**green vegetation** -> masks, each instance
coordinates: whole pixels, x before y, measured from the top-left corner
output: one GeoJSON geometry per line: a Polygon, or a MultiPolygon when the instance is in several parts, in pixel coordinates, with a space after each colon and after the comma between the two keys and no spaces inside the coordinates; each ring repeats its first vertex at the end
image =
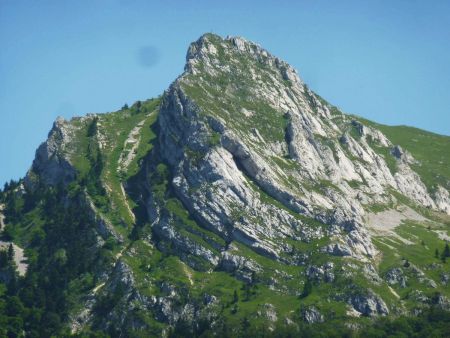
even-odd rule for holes
{"type": "MultiPolygon", "coordinates": [[[[106,144],[102,150],[106,159],[105,169],[101,177],[102,180],[108,188],[113,212],[109,214],[114,225],[126,224],[127,230],[125,234],[129,232],[134,222],[134,217],[131,211],[136,205],[123,192],[123,186],[127,180],[137,174],[143,159],[153,147],[153,143],[156,137],[153,127],[157,119],[157,114],[156,110],[159,106],[159,99],[154,99],[143,102],[134,104],[131,108],[102,116],[101,121],[102,125],[101,134],[106,137],[106,144]],[[123,168],[125,155],[129,152],[135,143],[126,142],[134,128],[139,128],[136,136],[137,147],[133,148],[134,153],[131,161],[126,168],[123,168]]],[[[122,232],[123,227],[118,226],[118,230],[122,232]]]]}
{"type": "Polygon", "coordinates": [[[416,303],[408,301],[408,297],[411,292],[415,290],[421,290],[431,298],[436,291],[449,297],[450,293],[448,288],[440,283],[437,283],[436,287],[430,289],[429,279],[439,281],[443,273],[450,273],[450,264],[442,262],[441,256],[436,257],[436,249],[440,252],[445,251],[446,243],[444,240],[440,239],[436,231],[447,231],[446,227],[437,223],[427,226],[410,221],[404,223],[394,230],[403,240],[396,237],[378,237],[374,239],[374,242],[383,255],[379,267],[380,274],[383,275],[392,268],[402,267],[403,270],[408,279],[405,289],[397,285],[393,286],[400,297],[406,301],[409,306],[417,306],[416,303]],[[417,268],[421,271],[417,273],[417,268]]]}
{"type": "Polygon", "coordinates": [[[13,253],[10,248],[8,253],[0,253],[0,313],[0,336],[21,337],[24,330],[31,337],[51,336],[57,333],[68,333],[65,325],[72,310],[81,304],[81,296],[95,285],[94,271],[97,266],[110,263],[111,256],[106,248],[93,252],[92,248],[96,241],[90,229],[94,227],[79,202],[81,192],[67,199],[67,207],[63,201],[69,192],[62,187],[42,189],[39,196],[31,194],[18,195],[10,188],[2,194],[6,202],[16,199],[22,199],[22,207],[15,218],[8,219],[8,225],[11,229],[10,234],[13,240],[26,246],[26,254],[29,266],[25,276],[18,276],[12,258],[13,253]],[[25,209],[25,205],[32,206],[30,211],[25,209]]]}
{"type": "MultiPolygon", "coordinates": [[[[107,216],[120,231],[122,222],[130,215],[127,197],[121,194],[120,184],[136,173],[144,156],[151,150],[155,134],[151,127],[155,123],[157,115],[155,111],[159,104],[159,100],[149,100],[118,112],[95,116],[83,120],[75,119],[71,121],[76,135],[66,149],[77,171],[77,179],[66,186],[47,187],[36,181],[37,189],[24,193],[18,193],[20,182],[9,182],[1,193],[0,203],[5,203],[6,228],[3,234],[3,239],[12,240],[24,247],[29,266],[25,277],[19,277],[14,271],[11,259],[5,263],[0,252],[0,263],[3,273],[0,273],[0,290],[6,285],[6,292],[0,293],[0,323],[6,323],[0,326],[0,335],[20,336],[24,329],[30,337],[58,335],[68,335],[66,324],[71,314],[83,304],[83,296],[98,283],[96,279],[99,267],[108,266],[114,259],[115,251],[119,250],[117,243],[112,237],[107,238],[103,247],[93,250],[98,240],[92,231],[95,227],[83,202],[83,195],[87,193],[99,212],[107,216]],[[140,122],[142,131],[138,133],[139,143],[135,150],[135,155],[128,165],[127,176],[122,176],[118,169],[120,155],[126,145],[125,141],[131,131],[140,122]],[[13,300],[21,310],[10,314],[3,305],[13,300]]],[[[108,301],[98,304],[98,309],[102,309],[108,301]]]]}
{"type": "Polygon", "coordinates": [[[383,157],[392,175],[393,175],[398,171],[397,168],[397,159],[392,155],[391,150],[389,147],[385,147],[378,144],[372,141],[372,138],[368,138],[368,142],[374,151],[382,157],[383,157]]]}
{"type": "Polygon", "coordinates": [[[157,109],[160,103],[160,99],[152,99],[143,102],[139,101],[130,107],[126,105],[119,111],[106,114],[100,114],[84,120],[75,119],[70,122],[75,129],[76,136],[71,143],[69,151],[72,162],[78,172],[77,181],[80,186],[86,186],[89,196],[103,215],[109,219],[119,233],[126,235],[131,231],[134,221],[134,217],[131,211],[135,206],[131,200],[123,192],[123,186],[126,181],[137,174],[143,159],[152,148],[156,135],[154,131],[154,125],[157,119],[157,109]],[[127,155],[132,151],[133,153],[127,166],[123,168],[127,155]],[[133,128],[137,128],[135,133],[131,135],[133,128]],[[131,136],[130,142],[126,141],[131,136]]]}
{"type": "Polygon", "coordinates": [[[220,144],[220,140],[221,136],[218,132],[213,131],[208,142],[211,147],[213,147],[220,144]]]}

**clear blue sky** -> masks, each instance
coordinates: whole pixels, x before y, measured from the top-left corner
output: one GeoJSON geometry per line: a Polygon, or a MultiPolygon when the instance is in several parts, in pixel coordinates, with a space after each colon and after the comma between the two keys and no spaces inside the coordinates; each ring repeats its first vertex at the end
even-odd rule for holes
{"type": "Polygon", "coordinates": [[[31,164],[35,149],[45,139],[54,119],[59,115],[67,118],[92,112],[104,112],[116,110],[124,104],[160,95],[182,71],[188,44],[207,31],[224,35],[240,35],[257,42],[298,69],[301,77],[318,93],[344,110],[385,124],[406,124],[449,135],[450,129],[450,1],[403,0],[369,1],[322,0],[294,1],[202,1],[76,0],[35,1],[0,0],[0,184],[9,179],[23,176],[31,164]]]}

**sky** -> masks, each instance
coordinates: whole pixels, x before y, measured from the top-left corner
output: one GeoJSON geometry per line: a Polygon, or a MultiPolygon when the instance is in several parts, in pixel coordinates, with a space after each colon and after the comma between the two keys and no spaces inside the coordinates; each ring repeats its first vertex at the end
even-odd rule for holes
{"type": "Polygon", "coordinates": [[[223,36],[238,35],[257,42],[272,53],[293,65],[310,88],[346,112],[389,125],[410,125],[450,136],[450,0],[384,0],[358,1],[342,0],[279,0],[265,1],[167,0],[163,1],[123,0],[39,0],[0,0],[0,183],[24,176],[32,162],[36,148],[45,140],[56,116],[69,117],[117,110],[124,105],[160,95],[183,70],[188,44],[209,31],[223,36]]]}

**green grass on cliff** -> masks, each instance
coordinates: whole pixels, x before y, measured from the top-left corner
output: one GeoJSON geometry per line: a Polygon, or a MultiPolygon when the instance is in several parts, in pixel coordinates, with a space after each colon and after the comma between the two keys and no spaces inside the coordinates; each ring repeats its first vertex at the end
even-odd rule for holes
{"type": "MultiPolygon", "coordinates": [[[[262,97],[257,97],[254,90],[258,84],[247,70],[252,69],[258,70],[256,76],[260,81],[269,85],[273,83],[272,77],[281,76],[273,71],[269,66],[232,49],[225,50],[222,44],[231,44],[214,35],[208,35],[208,43],[213,43],[217,50],[217,58],[219,65],[214,68],[214,75],[206,69],[202,62],[197,66],[200,70],[200,74],[188,74],[188,79],[182,82],[182,87],[200,108],[203,114],[219,117],[225,120],[228,126],[241,133],[240,137],[247,138],[249,130],[255,127],[266,142],[283,142],[288,121],[281,109],[275,109],[262,97]],[[228,71],[223,71],[224,64],[232,68],[228,71]]],[[[279,90],[274,85],[273,90],[279,90]]]]}
{"type": "Polygon", "coordinates": [[[381,259],[379,265],[379,272],[382,277],[388,271],[393,268],[401,268],[406,274],[408,279],[406,288],[402,288],[398,285],[392,286],[402,299],[406,298],[411,291],[420,290],[430,297],[435,293],[439,292],[449,297],[450,295],[450,289],[441,282],[442,274],[450,274],[450,262],[443,262],[440,256],[445,246],[445,241],[439,237],[437,231],[443,231],[448,234],[450,230],[447,226],[437,223],[430,223],[426,225],[415,222],[407,221],[394,230],[398,235],[404,239],[403,241],[397,237],[389,236],[375,236],[373,240],[378,249],[381,251],[381,259]],[[414,271],[414,267],[418,268],[424,273],[424,277],[431,279],[436,282],[436,288],[431,287],[425,279],[421,281],[418,275],[414,271]],[[439,253],[436,258],[436,248],[439,253]]]}
{"type": "Polygon", "coordinates": [[[133,176],[138,172],[140,164],[143,158],[152,148],[156,135],[151,128],[157,119],[157,109],[159,105],[159,99],[154,99],[142,103],[137,110],[135,105],[131,107],[127,110],[105,115],[101,120],[102,125],[100,130],[107,138],[107,145],[104,150],[105,162],[106,160],[105,168],[102,174],[102,179],[110,189],[107,188],[110,197],[116,214],[116,218],[115,223],[125,223],[129,228],[135,222],[131,210],[136,206],[123,192],[122,186],[129,177],[133,176]],[[138,145],[134,150],[134,155],[133,159],[125,170],[120,167],[119,162],[122,154],[125,158],[132,148],[131,144],[125,142],[133,128],[137,128],[140,122],[142,125],[136,137],[138,145]]]}
{"type": "Polygon", "coordinates": [[[411,166],[417,172],[428,189],[431,193],[435,191],[438,184],[450,190],[450,136],[440,135],[413,127],[403,126],[387,126],[360,118],[359,119],[364,123],[378,129],[385,134],[390,141],[395,145],[399,145],[404,149],[410,152],[414,158],[419,162],[411,166]]]}
{"type": "Polygon", "coordinates": [[[99,147],[103,164],[103,168],[99,176],[91,178],[105,188],[105,197],[100,197],[96,191],[92,192],[94,201],[102,201],[101,205],[97,205],[107,219],[109,219],[119,232],[125,235],[129,233],[134,222],[134,216],[131,210],[136,206],[123,191],[122,186],[127,179],[133,176],[138,172],[142,159],[152,148],[156,136],[152,128],[157,119],[157,111],[161,99],[152,99],[142,102],[137,102],[133,106],[110,113],[97,115],[98,120],[94,135],[90,135],[89,130],[95,118],[76,119],[72,121],[76,128],[76,137],[70,145],[71,160],[78,172],[79,180],[90,175],[92,164],[88,156],[90,149],[99,147]],[[132,160],[126,168],[122,168],[120,160],[127,157],[130,151],[134,152],[132,160]],[[140,128],[131,142],[126,142],[134,128],[140,128]]]}
{"type": "MultiPolygon", "coordinates": [[[[449,190],[450,188],[450,136],[446,135],[441,135],[413,127],[401,125],[399,126],[389,126],[374,122],[361,117],[350,115],[365,125],[372,127],[379,130],[395,145],[399,145],[404,149],[411,153],[418,163],[412,164],[412,168],[418,173],[430,193],[434,193],[438,184],[449,190]]],[[[390,149],[372,144],[369,139],[369,143],[377,153],[384,157],[392,173],[396,173],[396,166],[395,159],[390,153],[390,149]]],[[[342,112],[336,107],[329,103],[317,94],[314,95],[324,104],[327,105],[336,116],[342,116],[342,112]]]]}
{"type": "Polygon", "coordinates": [[[419,163],[413,166],[414,170],[419,174],[430,191],[434,191],[437,183],[450,190],[450,137],[436,134],[415,128],[403,126],[398,126],[394,127],[378,125],[378,127],[394,144],[398,144],[410,152],[419,163]]]}

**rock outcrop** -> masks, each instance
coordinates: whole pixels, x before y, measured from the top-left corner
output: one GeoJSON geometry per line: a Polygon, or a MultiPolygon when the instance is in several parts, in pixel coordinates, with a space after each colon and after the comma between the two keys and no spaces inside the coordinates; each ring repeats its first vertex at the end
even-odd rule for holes
{"type": "Polygon", "coordinates": [[[387,272],[385,277],[386,281],[389,285],[399,285],[401,288],[405,288],[407,284],[407,278],[404,274],[401,268],[393,268],[387,272]]]}
{"type": "Polygon", "coordinates": [[[369,289],[366,293],[360,293],[353,295],[348,299],[348,303],[353,306],[355,310],[366,316],[385,315],[389,314],[389,310],[384,301],[377,295],[369,289]]]}
{"type": "Polygon", "coordinates": [[[53,186],[61,183],[66,185],[76,177],[76,171],[67,156],[67,151],[66,147],[71,141],[74,135],[73,127],[65,120],[59,117],[54,123],[53,127],[49,133],[47,141],[41,144],[36,152],[32,167],[24,181],[26,187],[33,190],[35,183],[36,174],[42,183],[53,186]]]}
{"type": "Polygon", "coordinates": [[[312,306],[302,310],[301,313],[303,319],[306,323],[311,324],[316,323],[320,323],[324,322],[324,317],[319,311],[316,307],[312,306]]]}

